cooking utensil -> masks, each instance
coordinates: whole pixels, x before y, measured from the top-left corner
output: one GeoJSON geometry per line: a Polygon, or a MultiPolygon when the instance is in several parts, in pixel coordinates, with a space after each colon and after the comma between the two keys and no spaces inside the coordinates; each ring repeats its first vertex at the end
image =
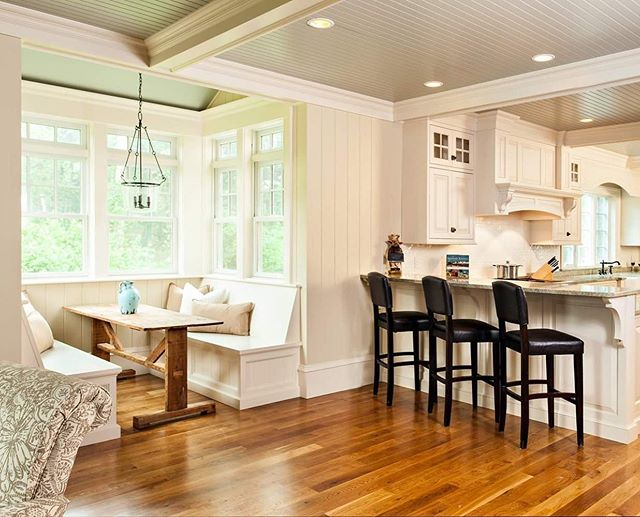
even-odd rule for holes
{"type": "Polygon", "coordinates": [[[518,269],[523,266],[516,264],[511,264],[507,260],[505,264],[497,264],[493,265],[496,269],[496,279],[518,279],[518,269]]]}

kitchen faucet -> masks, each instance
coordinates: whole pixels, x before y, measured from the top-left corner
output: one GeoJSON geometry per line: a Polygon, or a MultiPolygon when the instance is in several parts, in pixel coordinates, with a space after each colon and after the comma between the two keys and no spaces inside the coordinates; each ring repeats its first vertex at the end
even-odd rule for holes
{"type": "Polygon", "coordinates": [[[606,275],[607,271],[605,270],[605,266],[609,267],[608,275],[613,273],[613,266],[616,265],[621,265],[621,263],[617,260],[609,262],[602,260],[601,263],[601,269],[599,270],[599,274],[602,275],[606,275]]]}

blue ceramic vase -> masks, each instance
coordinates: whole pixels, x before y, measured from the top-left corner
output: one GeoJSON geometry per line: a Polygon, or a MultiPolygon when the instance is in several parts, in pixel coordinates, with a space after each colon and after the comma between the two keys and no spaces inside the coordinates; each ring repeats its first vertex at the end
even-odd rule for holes
{"type": "Polygon", "coordinates": [[[121,314],[135,314],[137,310],[140,300],[140,295],[138,290],[134,286],[132,281],[122,281],[119,286],[118,297],[118,301],[120,308],[121,314]]]}

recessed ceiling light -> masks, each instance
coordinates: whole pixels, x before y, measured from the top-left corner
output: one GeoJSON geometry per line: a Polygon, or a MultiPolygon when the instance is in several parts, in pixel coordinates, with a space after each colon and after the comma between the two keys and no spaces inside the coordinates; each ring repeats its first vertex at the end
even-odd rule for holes
{"type": "Polygon", "coordinates": [[[443,86],[443,82],[435,80],[431,80],[424,83],[424,86],[431,88],[437,88],[443,86]]]}
{"type": "Polygon", "coordinates": [[[335,23],[332,19],[319,17],[315,17],[307,20],[306,23],[309,26],[316,29],[328,29],[334,27],[335,23]]]}
{"type": "Polygon", "coordinates": [[[543,54],[538,54],[534,55],[531,59],[536,62],[547,62],[551,61],[555,59],[555,55],[548,53],[541,53],[543,54]]]}
{"type": "Polygon", "coordinates": [[[583,123],[588,123],[593,122],[593,119],[591,118],[584,118],[580,119],[580,122],[583,123]]]}

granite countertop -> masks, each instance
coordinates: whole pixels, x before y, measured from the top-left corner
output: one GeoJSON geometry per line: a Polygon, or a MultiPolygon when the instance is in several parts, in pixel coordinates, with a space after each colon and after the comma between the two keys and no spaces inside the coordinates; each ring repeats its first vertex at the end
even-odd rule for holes
{"type": "MultiPolygon", "coordinates": [[[[536,294],[580,296],[611,298],[630,296],[640,294],[640,273],[623,273],[605,276],[593,275],[568,276],[553,282],[541,282],[517,280],[507,280],[521,286],[526,293],[536,294]]],[[[472,278],[468,280],[450,280],[449,282],[452,287],[491,289],[494,278],[472,278]]],[[[421,277],[404,277],[389,277],[392,282],[412,284],[421,284],[421,277]]],[[[361,277],[365,282],[367,278],[364,273],[361,277]]]]}

